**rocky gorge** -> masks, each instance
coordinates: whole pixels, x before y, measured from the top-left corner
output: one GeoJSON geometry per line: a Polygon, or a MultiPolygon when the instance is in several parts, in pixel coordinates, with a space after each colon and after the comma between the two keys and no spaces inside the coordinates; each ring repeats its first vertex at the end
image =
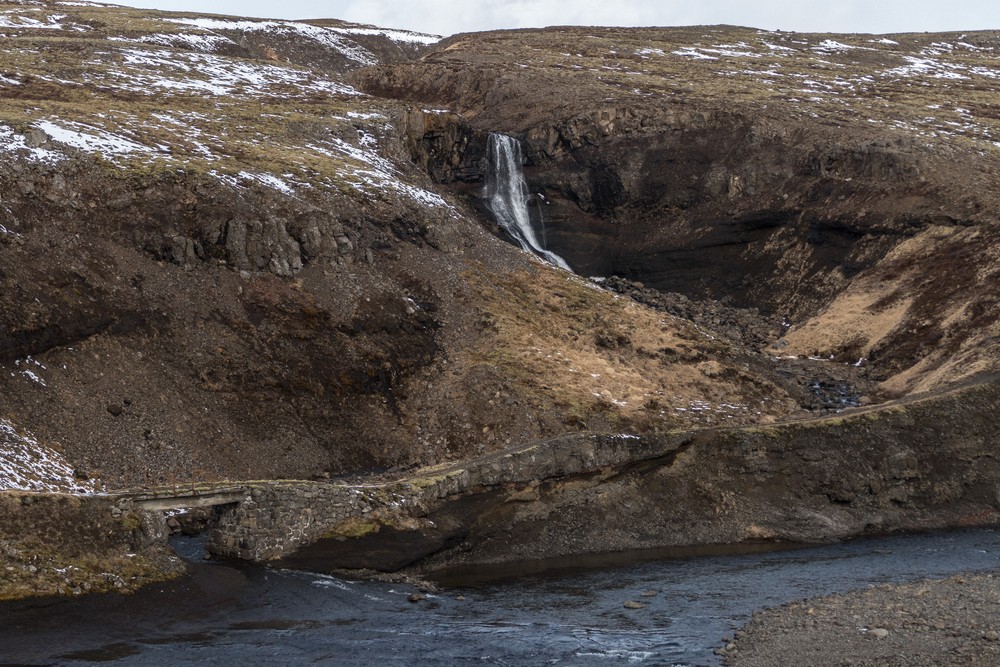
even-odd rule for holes
{"type": "MultiPolygon", "coordinates": [[[[335,21],[290,22],[137,10],[84,2],[0,2],[0,321],[0,485],[11,494],[94,494],[162,485],[286,479],[321,484],[401,484],[442,490],[406,507],[374,504],[317,542],[329,565],[427,573],[449,565],[670,545],[831,540],[882,532],[997,523],[1000,471],[996,470],[997,272],[998,38],[996,34],[810,35],[725,26],[668,29],[554,28],[436,37],[335,21]],[[500,132],[521,147],[527,217],[546,251],[563,258],[573,271],[556,269],[507,241],[483,189],[492,168],[488,139],[500,132]],[[634,438],[635,449],[612,461],[564,456],[587,465],[555,467],[520,453],[607,437],[634,438]],[[516,474],[440,486],[439,477],[505,458],[519,460],[516,474]]],[[[113,549],[146,549],[160,538],[151,514],[114,520],[113,549]]],[[[39,549],[19,522],[2,523],[0,544],[19,573],[39,549]]],[[[106,511],[66,522],[107,527],[106,511]]],[[[34,593],[66,592],[59,581],[34,593]]]]}

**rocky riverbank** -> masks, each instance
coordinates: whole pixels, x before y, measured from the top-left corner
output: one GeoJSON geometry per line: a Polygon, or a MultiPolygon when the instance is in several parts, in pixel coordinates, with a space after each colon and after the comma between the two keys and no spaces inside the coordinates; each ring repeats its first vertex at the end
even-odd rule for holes
{"type": "Polygon", "coordinates": [[[754,614],[753,620],[719,651],[730,667],[764,667],[783,665],[843,666],[884,665],[928,666],[953,665],[1000,665],[1000,576],[996,573],[954,576],[947,579],[895,585],[885,584],[862,591],[828,596],[792,603],[754,614]]]}
{"type": "Polygon", "coordinates": [[[6,492],[0,495],[0,557],[3,569],[0,573],[0,600],[113,591],[127,593],[153,582],[168,579],[183,573],[183,564],[167,546],[163,521],[157,515],[129,507],[123,508],[108,497],[6,492]]]}

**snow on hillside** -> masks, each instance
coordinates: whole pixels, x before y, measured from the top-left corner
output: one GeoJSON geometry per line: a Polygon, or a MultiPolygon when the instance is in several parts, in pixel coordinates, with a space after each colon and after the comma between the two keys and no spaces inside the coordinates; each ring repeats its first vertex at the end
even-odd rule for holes
{"type": "Polygon", "coordinates": [[[65,156],[57,151],[28,146],[25,136],[17,133],[12,129],[0,124],[0,153],[6,153],[20,156],[34,162],[53,163],[63,160],[65,156]]]}
{"type": "Polygon", "coordinates": [[[359,26],[341,27],[318,26],[292,21],[275,21],[246,19],[240,20],[209,18],[173,18],[166,21],[211,31],[269,32],[273,34],[292,34],[309,39],[338,50],[349,58],[364,64],[374,64],[376,60],[373,54],[358,46],[347,44],[337,36],[380,36],[397,42],[426,45],[434,44],[441,40],[440,36],[408,31],[359,26]]]}
{"type": "Polygon", "coordinates": [[[401,181],[397,171],[390,161],[377,154],[377,141],[372,135],[359,131],[358,146],[338,138],[307,146],[312,151],[342,161],[347,160],[342,168],[338,169],[338,175],[349,181],[361,191],[395,191],[426,205],[437,207],[449,207],[443,198],[436,194],[401,181]]]}
{"type": "Polygon", "coordinates": [[[113,41],[130,42],[142,44],[152,44],[161,46],[182,48],[209,53],[214,52],[224,46],[235,44],[231,39],[219,35],[195,33],[154,33],[133,38],[119,37],[110,37],[109,40],[113,41]]]}
{"type": "Polygon", "coordinates": [[[375,28],[362,28],[358,27],[344,28],[335,28],[329,27],[326,29],[339,34],[347,35],[366,36],[381,36],[394,41],[407,43],[411,43],[425,45],[432,45],[442,40],[442,36],[406,31],[375,28]]]}
{"type": "Polygon", "coordinates": [[[665,90],[669,95],[696,93],[736,95],[764,106],[770,101],[791,103],[786,112],[792,115],[846,119],[864,115],[867,123],[899,129],[926,140],[957,137],[994,146],[998,132],[992,92],[1000,75],[1000,49],[989,35],[975,33],[932,42],[918,36],[900,36],[900,40],[859,35],[830,36],[732,28],[664,32],[638,30],[633,35],[608,37],[608,51],[597,48],[584,52],[554,54],[533,46],[518,54],[521,67],[548,67],[596,74],[603,83],[616,84],[638,96],[649,96],[665,90]]]}
{"type": "Polygon", "coordinates": [[[45,100],[67,97],[77,102],[71,105],[9,105],[0,118],[0,154],[35,163],[56,164],[81,151],[118,167],[161,164],[179,168],[207,168],[203,171],[235,188],[266,187],[292,197],[311,191],[343,192],[346,184],[379,200],[409,200],[425,206],[447,207],[441,196],[411,184],[380,147],[378,137],[391,133],[386,116],[368,108],[379,106],[330,70],[293,64],[280,55],[257,60],[241,49],[242,36],[250,33],[281,48],[298,48],[309,44],[333,51],[357,66],[377,64],[377,56],[362,46],[379,37],[405,44],[432,44],[440,37],[336,22],[328,26],[286,21],[184,16],[130,15],[123,22],[110,15],[95,28],[94,18],[106,15],[72,8],[103,8],[99,3],[20,3],[0,2],[0,37],[0,63],[0,101],[7,90],[45,100]],[[67,51],[60,31],[75,30],[79,24],[89,31],[81,49],[67,51]]]}
{"type": "MultiPolygon", "coordinates": [[[[208,173],[233,187],[264,186],[292,197],[327,185],[334,193],[347,184],[379,198],[403,198],[429,206],[448,206],[440,196],[409,183],[379,147],[376,135],[387,131],[387,119],[383,114],[353,111],[368,106],[367,97],[335,76],[273,59],[265,61],[222,54],[228,48],[237,49],[241,34],[252,33],[313,43],[333,50],[359,65],[376,64],[376,56],[356,43],[351,37],[381,37],[403,43],[428,44],[438,41],[438,36],[346,24],[322,26],[296,22],[210,17],[155,17],[140,30],[114,31],[88,50],[81,61],[52,64],[28,43],[21,49],[13,39],[0,46],[0,56],[11,63],[0,75],[0,91],[44,82],[51,86],[95,98],[76,109],[39,109],[36,113],[0,120],[0,152],[34,162],[54,164],[78,151],[98,155],[113,165],[160,163],[209,166],[208,173]],[[326,127],[305,137],[290,136],[286,129],[291,124],[315,124],[318,116],[326,127]],[[309,102],[307,110],[299,106],[299,100],[309,102]]],[[[0,25],[24,31],[34,28],[61,29],[69,25],[67,17],[50,3],[24,4],[0,12],[0,25]]]]}
{"type": "Polygon", "coordinates": [[[308,39],[335,50],[347,58],[365,66],[378,64],[378,58],[371,52],[356,44],[344,39],[333,31],[322,27],[288,21],[276,21],[230,20],[203,18],[191,19],[165,19],[170,22],[211,31],[266,32],[272,35],[283,36],[289,35],[308,39]]]}
{"type": "Polygon", "coordinates": [[[35,8],[27,8],[16,13],[10,10],[0,12],[0,28],[58,30],[71,30],[79,32],[85,32],[91,29],[88,26],[66,21],[68,17],[63,14],[56,14],[44,15],[40,14],[36,17],[24,15],[33,12],[41,11],[35,8]]]}
{"type": "MultiPolygon", "coordinates": [[[[354,96],[361,94],[352,87],[343,83],[320,77],[307,70],[224,57],[203,53],[150,49],[120,49],[120,64],[99,75],[85,75],[85,80],[105,86],[111,86],[118,90],[147,95],[166,93],[177,94],[204,94],[222,97],[236,96],[248,99],[271,95],[314,93],[354,96]]],[[[106,60],[90,62],[95,67],[106,66],[106,60]]]]}
{"type": "Polygon", "coordinates": [[[73,469],[59,452],[39,443],[37,439],[16,429],[13,424],[5,419],[0,418],[0,490],[13,490],[83,494],[95,493],[95,488],[92,481],[76,479],[73,469]]]}
{"type": "MultiPolygon", "coordinates": [[[[99,153],[106,156],[113,155],[125,155],[135,153],[151,153],[157,150],[123,137],[118,136],[98,128],[78,123],[71,123],[65,122],[61,125],[48,121],[41,121],[36,123],[36,127],[42,130],[54,141],[89,152],[99,153]]],[[[167,151],[167,147],[159,147],[160,150],[167,151]]]]}

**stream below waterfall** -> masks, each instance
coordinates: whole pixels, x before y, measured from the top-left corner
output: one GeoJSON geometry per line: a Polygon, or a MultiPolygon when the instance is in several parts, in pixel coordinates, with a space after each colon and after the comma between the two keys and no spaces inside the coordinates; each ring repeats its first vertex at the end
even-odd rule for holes
{"type": "Polygon", "coordinates": [[[881,584],[995,568],[1000,564],[1000,533],[988,529],[864,539],[839,544],[774,551],[676,557],[649,561],[650,552],[599,559],[574,559],[507,567],[453,574],[442,592],[415,603],[407,599],[414,590],[404,585],[346,580],[330,576],[228,563],[201,563],[202,542],[191,538],[174,540],[175,548],[191,560],[190,573],[180,580],[150,587],[130,596],[103,595],[0,603],[0,664],[37,665],[300,665],[463,665],[605,665],[622,664],[719,665],[713,650],[756,610],[801,598],[881,584]],[[640,600],[648,606],[632,610],[623,607],[626,600],[640,600]]]}

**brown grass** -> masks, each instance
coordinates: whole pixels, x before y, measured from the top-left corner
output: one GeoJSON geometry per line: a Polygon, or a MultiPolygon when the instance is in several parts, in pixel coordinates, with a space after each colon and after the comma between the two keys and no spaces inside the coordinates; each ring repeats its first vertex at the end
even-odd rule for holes
{"type": "Polygon", "coordinates": [[[566,420],[584,423],[596,413],[614,423],[666,428],[707,420],[726,423],[759,421],[761,399],[773,400],[775,409],[785,396],[776,387],[756,377],[739,362],[728,345],[718,341],[692,323],[659,313],[561,272],[541,268],[533,272],[520,272],[497,278],[479,274],[469,276],[477,291],[483,335],[479,345],[467,353],[470,364],[486,367],[514,381],[521,392],[562,409],[566,420]],[[689,408],[703,401],[713,407],[702,414],[689,408]],[[747,409],[726,410],[718,404],[747,405],[747,409]]]}

